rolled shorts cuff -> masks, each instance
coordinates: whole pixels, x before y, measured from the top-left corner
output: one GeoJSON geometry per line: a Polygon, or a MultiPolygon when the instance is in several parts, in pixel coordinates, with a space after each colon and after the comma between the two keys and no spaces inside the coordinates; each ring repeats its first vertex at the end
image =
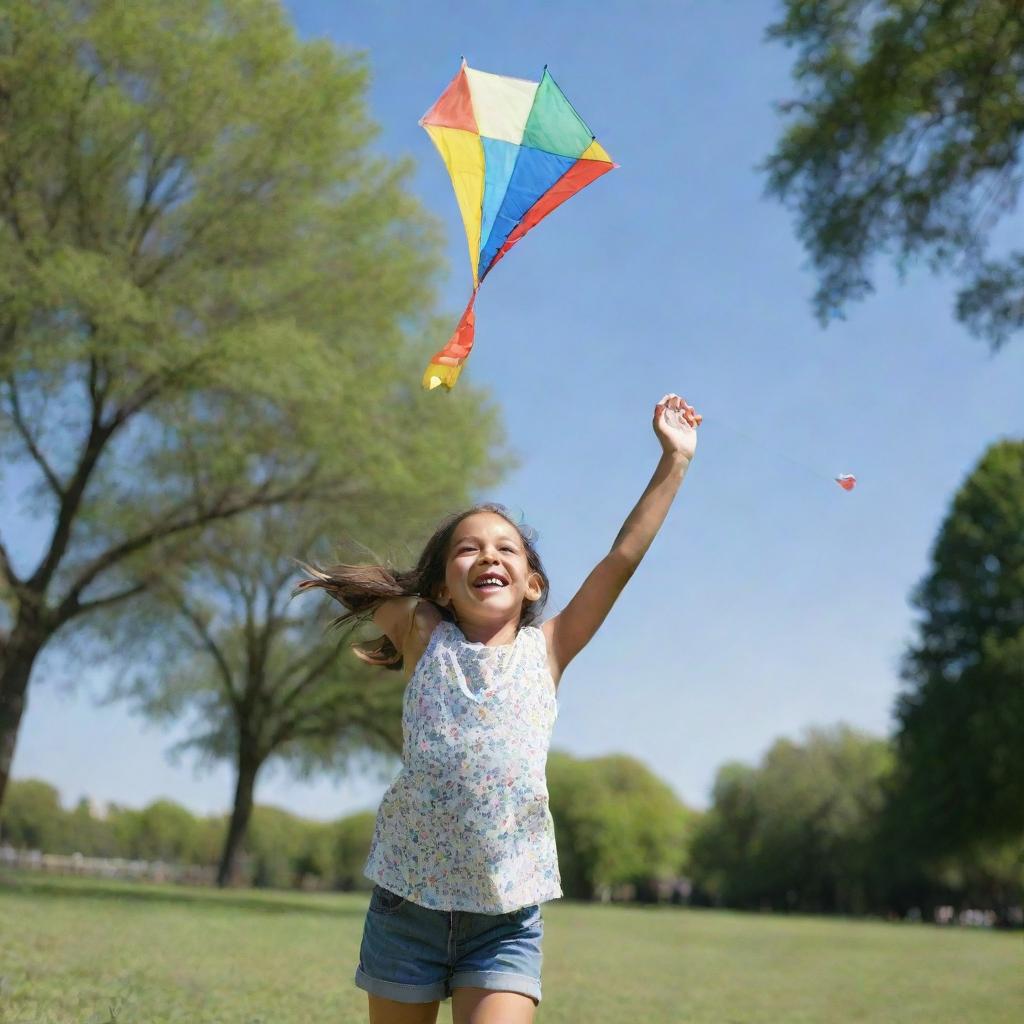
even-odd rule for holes
{"type": "Polygon", "coordinates": [[[540,982],[531,976],[505,972],[483,971],[454,973],[449,982],[441,981],[427,985],[412,985],[377,979],[364,972],[361,967],[356,967],[355,985],[371,994],[403,1003],[426,1003],[449,998],[449,987],[475,987],[499,991],[512,991],[531,997],[538,1006],[542,998],[540,982]]]}
{"type": "Polygon", "coordinates": [[[426,985],[412,985],[377,979],[364,972],[361,967],[357,967],[354,984],[371,994],[403,1003],[427,1003],[447,998],[447,990],[445,981],[440,981],[426,985]]]}
{"type": "Polygon", "coordinates": [[[536,978],[526,975],[495,971],[463,971],[454,973],[449,983],[453,989],[457,987],[476,987],[493,990],[511,991],[525,995],[535,1000],[538,1005],[541,1000],[541,986],[536,978]]]}

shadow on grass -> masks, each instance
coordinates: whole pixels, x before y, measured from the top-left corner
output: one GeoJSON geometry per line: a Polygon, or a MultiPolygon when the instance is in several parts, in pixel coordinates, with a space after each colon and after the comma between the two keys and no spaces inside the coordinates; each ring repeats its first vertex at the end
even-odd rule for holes
{"type": "MultiPolygon", "coordinates": [[[[40,876],[5,871],[0,873],[0,899],[6,894],[129,903],[133,902],[172,905],[187,905],[201,910],[236,909],[262,914],[311,914],[347,918],[365,916],[366,906],[325,905],[316,901],[316,897],[283,894],[279,891],[257,890],[224,890],[193,887],[169,888],[142,882],[112,882],[107,880],[40,876]]],[[[345,894],[363,898],[368,906],[370,893],[362,894],[345,894]]]]}

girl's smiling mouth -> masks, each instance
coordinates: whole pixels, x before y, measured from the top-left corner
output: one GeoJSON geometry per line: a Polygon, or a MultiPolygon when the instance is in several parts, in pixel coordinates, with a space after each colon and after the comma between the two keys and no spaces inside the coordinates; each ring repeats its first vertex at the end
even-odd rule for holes
{"type": "Polygon", "coordinates": [[[498,572],[491,571],[483,573],[472,583],[473,589],[492,590],[504,589],[511,582],[498,572]]]}
{"type": "Polygon", "coordinates": [[[485,584],[474,584],[473,589],[474,589],[483,594],[492,593],[496,593],[506,589],[506,584],[483,583],[485,584]]]}

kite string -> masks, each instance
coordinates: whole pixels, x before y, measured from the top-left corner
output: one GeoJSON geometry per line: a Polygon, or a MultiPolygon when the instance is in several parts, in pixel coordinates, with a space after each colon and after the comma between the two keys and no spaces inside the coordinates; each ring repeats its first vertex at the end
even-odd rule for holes
{"type": "MultiPolygon", "coordinates": [[[[770,448],[762,441],[743,430],[731,424],[728,420],[715,416],[710,425],[715,426],[721,426],[747,441],[756,447],[767,451],[776,456],[784,459],[805,472],[812,474],[816,479],[824,479],[834,483],[838,482],[838,475],[834,473],[827,473],[817,467],[809,464],[793,457],[775,447],[770,448]]],[[[690,353],[687,358],[691,361],[704,364],[704,360],[699,356],[694,359],[694,354],[690,353]]]]}
{"type": "Polygon", "coordinates": [[[791,456],[776,448],[768,448],[764,443],[745,431],[734,426],[726,420],[716,417],[712,423],[716,426],[722,426],[736,435],[743,438],[757,447],[769,451],[776,456],[782,458],[801,469],[812,474],[817,478],[823,478],[831,482],[835,480],[835,474],[826,474],[821,470],[791,456]]]}

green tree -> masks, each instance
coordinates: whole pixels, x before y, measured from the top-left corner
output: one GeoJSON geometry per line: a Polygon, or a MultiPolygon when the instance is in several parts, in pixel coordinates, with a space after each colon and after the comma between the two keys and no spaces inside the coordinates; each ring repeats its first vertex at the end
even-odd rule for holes
{"type": "Polygon", "coordinates": [[[187,809],[171,800],[163,799],[154,801],[138,812],[137,827],[129,856],[140,859],[153,861],[157,860],[174,863],[187,863],[193,860],[197,839],[197,820],[187,809]]]}
{"type": "Polygon", "coordinates": [[[547,763],[551,812],[555,823],[563,888],[568,895],[589,899],[619,883],[643,884],[654,880],[679,876],[686,858],[686,839],[693,814],[669,787],[640,762],[622,754],[580,761],[563,752],[552,751],[547,763]]]}
{"type": "Polygon", "coordinates": [[[119,855],[110,822],[94,816],[88,798],[82,797],[74,809],[65,816],[66,836],[63,852],[72,853],[78,852],[86,856],[111,857],[119,855]]]}
{"type": "Polygon", "coordinates": [[[885,801],[885,783],[892,770],[892,755],[887,741],[875,739],[842,724],[830,729],[810,728],[803,744],[782,738],[774,743],[757,769],[735,763],[724,765],[715,781],[712,807],[697,828],[691,850],[694,879],[718,901],[735,906],[861,913],[879,901],[876,871],[876,831],[885,801]]]}
{"type": "Polygon", "coordinates": [[[307,821],[304,833],[304,843],[293,865],[293,883],[296,888],[328,888],[334,885],[334,847],[335,829],[333,823],[318,821],[307,821]]]}
{"type": "Polygon", "coordinates": [[[59,794],[55,787],[40,780],[26,779],[11,782],[9,796],[0,815],[0,839],[17,848],[39,850],[46,853],[59,851],[65,837],[66,825],[66,813],[61,805],[59,794]]]}
{"type": "Polygon", "coordinates": [[[289,600],[300,575],[294,556],[310,557],[325,537],[342,530],[366,552],[365,541],[388,543],[389,550],[416,549],[424,542],[424,524],[431,524],[448,508],[469,503],[472,486],[490,484],[509,462],[492,456],[493,423],[470,403],[448,407],[443,422],[425,413],[387,466],[395,475],[381,480],[369,501],[352,500],[337,506],[321,503],[286,510],[268,509],[209,528],[194,542],[186,563],[150,587],[146,596],[108,623],[102,615],[94,618],[98,628],[109,625],[105,641],[132,674],[113,687],[109,699],[128,697],[139,711],[161,722],[192,715],[190,735],[173,749],[172,756],[194,749],[207,765],[230,758],[236,770],[235,792],[218,874],[219,885],[229,884],[251,815],[258,775],[268,760],[284,764],[300,779],[322,771],[343,773],[362,752],[369,763],[392,760],[401,749],[401,706],[404,684],[399,674],[366,665],[351,654],[349,633],[339,639],[325,636],[332,602],[322,599],[289,600]],[[454,458],[448,433],[454,429],[463,437],[454,458]]]}
{"type": "Polygon", "coordinates": [[[192,863],[204,866],[216,865],[223,849],[225,832],[228,824],[228,815],[208,815],[199,819],[196,832],[196,843],[192,863]]]}
{"type": "Polygon", "coordinates": [[[334,883],[337,888],[346,891],[370,890],[372,883],[363,874],[363,869],[369,854],[376,822],[376,812],[369,811],[350,815],[336,823],[334,834],[333,869],[334,883]]]}
{"type": "Polygon", "coordinates": [[[747,860],[759,823],[759,810],[756,791],[757,768],[733,760],[724,764],[718,769],[713,786],[711,806],[697,823],[690,847],[689,867],[694,879],[715,902],[736,905],[745,894],[743,880],[747,865],[747,860]]]}
{"type": "Polygon", "coordinates": [[[305,869],[314,833],[318,831],[319,823],[307,821],[280,808],[266,805],[257,805],[252,813],[252,826],[245,842],[245,851],[253,886],[270,888],[291,888],[305,869]]]}
{"type": "MultiPolygon", "coordinates": [[[[237,880],[236,864],[253,812],[256,783],[263,766],[272,760],[290,767],[299,778],[327,769],[341,772],[356,754],[395,755],[401,748],[401,705],[403,686],[400,675],[365,665],[348,651],[349,637],[327,638],[328,601],[290,602],[290,595],[299,574],[292,554],[308,552],[323,529],[320,520],[268,510],[258,515],[224,524],[195,543],[187,571],[150,589],[147,599],[117,618],[109,640],[126,664],[126,678],[113,686],[107,700],[128,699],[136,710],[160,723],[190,718],[187,736],[171,749],[173,759],[188,751],[197,752],[204,767],[226,759],[233,763],[236,781],[231,813],[222,846],[217,882],[223,886],[237,880]]],[[[260,856],[259,884],[280,884],[291,857],[283,849],[277,862],[269,849],[260,856]]],[[[372,513],[387,522],[394,510],[383,498],[372,513]]]]}
{"type": "Polygon", "coordinates": [[[965,281],[957,297],[957,317],[995,349],[1024,326],[1024,250],[1018,248],[995,260],[986,256],[992,230],[1002,217],[1013,213],[1020,187],[1024,110],[1024,21],[1019,0],[922,0],[786,0],[784,17],[769,28],[768,36],[798,50],[793,73],[800,96],[779,106],[792,118],[767,164],[769,192],[796,208],[799,233],[820,275],[814,305],[822,321],[872,290],[870,265],[876,254],[892,254],[902,272],[914,257],[924,258],[933,270],[950,269],[965,281]]]}
{"type": "Polygon", "coordinates": [[[1015,842],[1024,853],[1024,758],[1021,754],[1021,738],[1024,734],[1024,441],[1005,440],[990,446],[958,491],[933,547],[930,571],[915,591],[913,603],[923,616],[904,663],[905,689],[897,701],[897,767],[891,811],[899,828],[918,853],[932,857],[966,853],[988,843],[1015,842]]]}
{"type": "Polygon", "coordinates": [[[453,445],[426,455],[417,443],[422,425],[455,408],[478,412],[485,437],[493,419],[470,387],[443,406],[419,400],[418,377],[438,338],[430,313],[439,261],[439,235],[405,190],[409,163],[390,164],[367,150],[376,130],[364,109],[366,62],[320,41],[301,43],[274,0],[168,0],[159,4],[81,4],[63,0],[9,0],[0,17],[0,460],[22,464],[31,483],[22,494],[4,492],[46,527],[42,554],[32,566],[0,536],[0,802],[6,785],[33,667],[55,635],[68,640],[97,610],[120,611],[186,557],[199,531],[255,510],[312,501],[371,502],[382,485],[429,489],[433,470],[459,461],[453,445]]]}
{"type": "MultiPolygon", "coordinates": [[[[933,890],[943,895],[952,893],[968,907],[994,908],[1007,926],[1013,922],[1013,910],[1021,906],[1024,896],[1024,846],[1019,838],[999,843],[989,842],[979,843],[963,853],[929,858],[926,867],[926,876],[933,890]]],[[[948,902],[948,896],[941,901],[948,902]]]]}

